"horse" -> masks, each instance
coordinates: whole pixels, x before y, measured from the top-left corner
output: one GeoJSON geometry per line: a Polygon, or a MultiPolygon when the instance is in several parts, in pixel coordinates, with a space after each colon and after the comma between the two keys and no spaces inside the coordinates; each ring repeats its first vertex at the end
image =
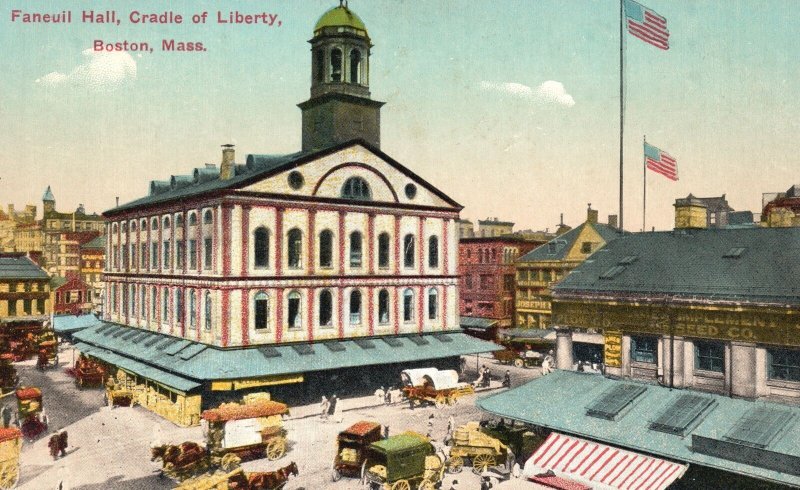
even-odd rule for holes
{"type": "Polygon", "coordinates": [[[162,459],[162,466],[169,464],[177,468],[190,464],[206,456],[206,452],[205,448],[194,442],[184,442],[179,445],[171,445],[167,444],[158,446],[151,447],[151,461],[158,459],[162,459]]]}
{"type": "Polygon", "coordinates": [[[297,476],[299,472],[296,462],[291,462],[290,464],[273,472],[267,472],[251,473],[247,474],[248,486],[248,490],[275,490],[283,488],[290,476],[297,476]]]}

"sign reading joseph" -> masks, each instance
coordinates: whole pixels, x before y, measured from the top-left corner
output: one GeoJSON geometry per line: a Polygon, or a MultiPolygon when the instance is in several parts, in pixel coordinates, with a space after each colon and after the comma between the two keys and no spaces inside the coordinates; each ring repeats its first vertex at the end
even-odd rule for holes
{"type": "Polygon", "coordinates": [[[566,302],[553,302],[553,326],[601,329],[605,332],[610,331],[638,332],[691,337],[788,345],[800,345],[800,311],[792,310],[783,311],[736,308],[712,309],[699,307],[628,304],[589,304],[566,302]]]}

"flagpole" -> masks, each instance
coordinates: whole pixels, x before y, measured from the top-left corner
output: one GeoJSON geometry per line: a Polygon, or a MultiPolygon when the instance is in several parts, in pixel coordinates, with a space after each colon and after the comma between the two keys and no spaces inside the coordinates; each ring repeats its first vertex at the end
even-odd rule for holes
{"type": "Polygon", "coordinates": [[[624,21],[625,17],[624,10],[624,0],[620,0],[620,90],[620,113],[619,156],[619,229],[624,231],[623,200],[623,188],[624,136],[624,21]]]}
{"type": "MultiPolygon", "coordinates": [[[[646,155],[643,151],[643,223],[642,232],[646,232],[646,180],[647,172],[646,159],[646,155]]],[[[643,137],[643,150],[644,150],[646,143],[646,134],[643,137]]]]}

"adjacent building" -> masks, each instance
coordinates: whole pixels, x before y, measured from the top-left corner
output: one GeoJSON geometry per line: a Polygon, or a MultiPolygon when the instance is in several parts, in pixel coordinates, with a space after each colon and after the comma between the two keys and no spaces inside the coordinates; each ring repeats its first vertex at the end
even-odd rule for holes
{"type": "Polygon", "coordinates": [[[105,266],[105,257],[106,237],[101,235],[90,241],[85,243],[80,246],[80,273],[82,281],[89,285],[90,289],[90,301],[92,304],[92,311],[97,312],[102,312],[102,300],[105,288],[102,276],[105,266]]]}
{"type": "Polygon", "coordinates": [[[489,351],[496,347],[461,334],[458,322],[458,220],[461,206],[434,186],[380,150],[379,111],[382,103],[371,99],[369,89],[369,59],[372,43],[364,23],[344,4],[327,12],[315,26],[311,43],[311,98],[302,104],[302,151],[286,155],[250,154],[237,163],[233,146],[224,144],[220,166],[201,166],[189,174],[151,182],[149,195],[107,211],[103,320],[74,334],[79,350],[116,368],[117,381],[134,391],[140,404],[182,425],[198,424],[200,410],[254,391],[268,390],[288,402],[317,399],[320,394],[351,392],[355,386],[397,382],[400,369],[416,366],[457,367],[459,355],[489,351]]]}
{"type": "Polygon", "coordinates": [[[57,315],[65,314],[76,315],[90,313],[93,307],[92,294],[93,292],[91,286],[84,281],[81,275],[76,272],[69,272],[66,277],[54,277],[51,281],[51,300],[53,307],[53,313],[57,315]]]}
{"type": "Polygon", "coordinates": [[[80,244],[90,240],[104,232],[104,222],[103,217],[97,214],[87,214],[82,203],[74,212],[66,213],[57,211],[55,198],[49,185],[42,198],[43,206],[43,217],[40,223],[42,238],[42,249],[46,268],[51,275],[65,276],[68,271],[79,271],[79,250],[80,244]]]}
{"type": "Polygon", "coordinates": [[[48,320],[51,312],[49,277],[47,273],[24,253],[0,253],[0,334],[4,340],[11,342],[21,340],[29,333],[38,334],[48,320]]]}
{"type": "Polygon", "coordinates": [[[762,199],[763,207],[761,217],[761,225],[768,227],[796,227],[800,226],[800,185],[794,185],[785,192],[765,194],[762,199]]]}

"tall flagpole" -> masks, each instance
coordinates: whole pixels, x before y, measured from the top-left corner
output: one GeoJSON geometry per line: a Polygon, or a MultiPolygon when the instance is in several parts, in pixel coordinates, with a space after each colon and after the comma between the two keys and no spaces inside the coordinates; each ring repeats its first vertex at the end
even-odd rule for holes
{"type": "Polygon", "coordinates": [[[642,232],[646,232],[646,180],[647,172],[646,159],[646,155],[644,152],[644,145],[646,145],[646,134],[643,138],[643,144],[644,142],[643,149],[643,223],[642,232]]]}
{"type": "Polygon", "coordinates": [[[620,0],[620,123],[619,146],[620,155],[619,160],[619,229],[624,231],[623,210],[623,175],[624,149],[624,22],[625,18],[624,7],[624,0],[620,0]]]}

